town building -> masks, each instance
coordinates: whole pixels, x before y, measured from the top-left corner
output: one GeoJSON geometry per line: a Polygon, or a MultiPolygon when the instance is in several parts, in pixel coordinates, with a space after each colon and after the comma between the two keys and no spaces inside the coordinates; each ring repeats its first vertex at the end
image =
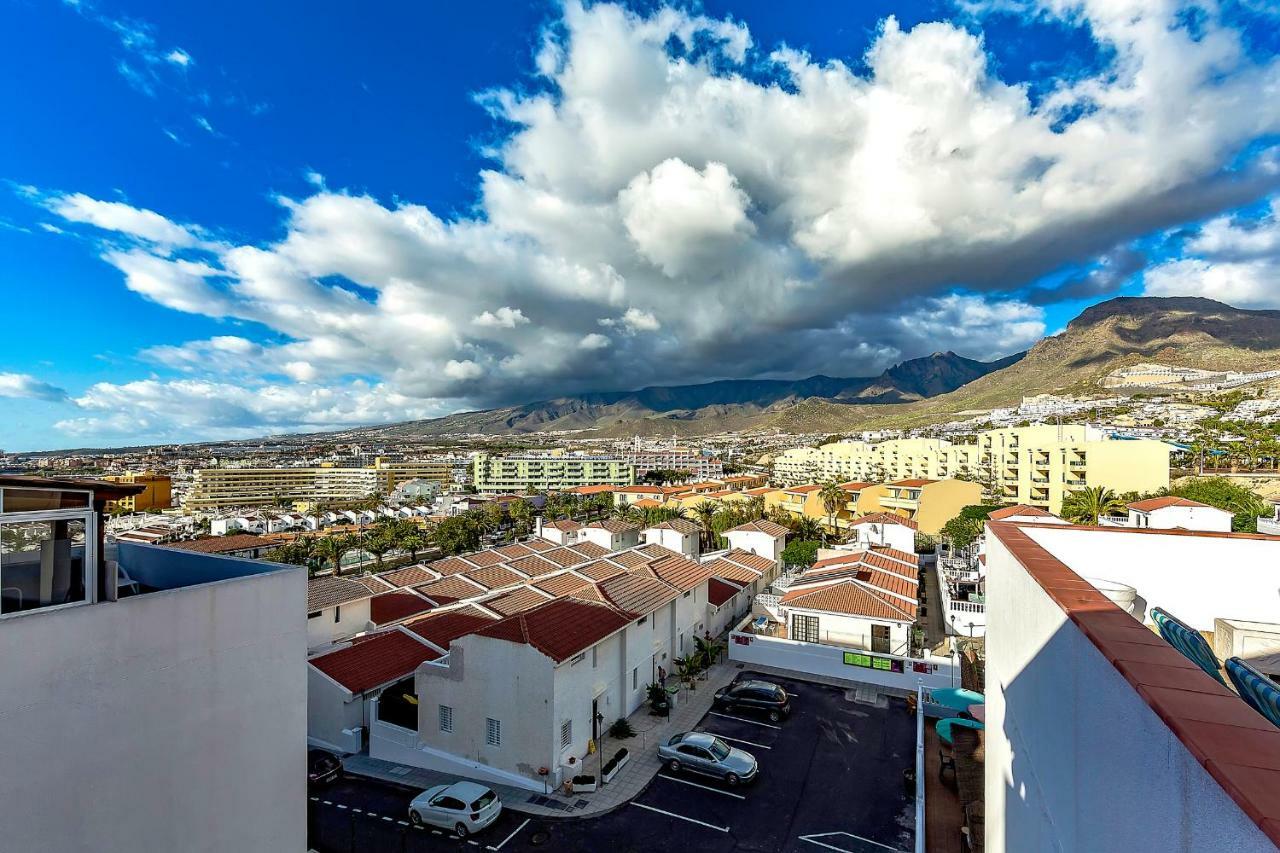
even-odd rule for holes
{"type": "Polygon", "coordinates": [[[679,447],[649,450],[634,450],[623,455],[623,461],[635,467],[637,477],[642,477],[651,471],[685,471],[685,477],[692,479],[715,479],[723,476],[723,463],[717,458],[688,449],[679,447]]]}
{"type": "Polygon", "coordinates": [[[360,500],[374,494],[391,494],[400,483],[416,480],[450,483],[453,479],[455,460],[448,459],[387,462],[380,459],[369,467],[340,467],[336,466],[263,468],[241,467],[198,468],[193,471],[191,484],[182,502],[187,510],[213,510],[299,503],[320,503],[360,500]]]}
{"type": "Polygon", "coordinates": [[[989,587],[985,668],[985,829],[987,850],[1063,849],[1106,853],[1144,849],[1265,851],[1280,845],[1280,732],[1224,682],[1218,661],[1203,638],[1222,618],[1243,623],[1275,623],[1277,611],[1274,566],[1280,565],[1280,539],[1245,534],[996,521],[988,524],[986,555],[989,587]],[[1178,620],[1177,647],[1152,630],[1155,608],[1178,620]]]}
{"type": "Polygon", "coordinates": [[[639,525],[620,519],[605,519],[589,523],[578,531],[579,541],[591,542],[610,551],[619,551],[639,544],[641,529],[639,525]]]}
{"type": "Polygon", "coordinates": [[[601,485],[630,486],[636,481],[636,467],[623,458],[551,452],[553,453],[495,455],[485,453],[474,454],[472,477],[475,488],[482,493],[541,491],[566,491],[580,486],[601,485]]]}
{"type": "Polygon", "coordinates": [[[104,541],[104,505],[142,492],[144,484],[0,476],[0,654],[6,662],[0,716],[7,722],[0,734],[0,848],[17,851],[130,850],[298,850],[306,846],[306,685],[299,664],[307,643],[301,602],[306,574],[293,567],[135,543],[104,541]]]}
{"type": "Polygon", "coordinates": [[[104,477],[104,481],[126,484],[143,485],[143,490],[135,495],[126,495],[107,503],[106,514],[113,515],[169,509],[172,505],[172,480],[168,475],[148,471],[134,472],[104,477]]]}
{"type": "Polygon", "coordinates": [[[1128,514],[1124,522],[1127,527],[1158,529],[1178,529],[1217,532],[1231,532],[1234,513],[1192,500],[1174,496],[1164,496],[1132,502],[1127,505],[1128,514]]]}

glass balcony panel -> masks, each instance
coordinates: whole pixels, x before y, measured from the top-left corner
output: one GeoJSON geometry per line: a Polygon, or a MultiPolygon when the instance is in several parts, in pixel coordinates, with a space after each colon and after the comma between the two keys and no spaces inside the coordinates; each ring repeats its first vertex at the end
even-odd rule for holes
{"type": "Polygon", "coordinates": [[[85,521],[77,519],[13,522],[0,524],[0,615],[86,600],[85,572],[85,521]]]}

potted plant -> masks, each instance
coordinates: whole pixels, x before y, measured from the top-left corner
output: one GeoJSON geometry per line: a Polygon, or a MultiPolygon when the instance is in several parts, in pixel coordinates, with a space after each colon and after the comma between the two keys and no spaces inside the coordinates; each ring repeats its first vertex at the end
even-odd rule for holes
{"type": "Polygon", "coordinates": [[[603,765],[601,773],[603,782],[607,784],[613,780],[629,760],[629,751],[625,747],[621,748],[603,765]]]}
{"type": "Polygon", "coordinates": [[[651,683],[647,689],[647,697],[651,707],[653,714],[665,716],[669,714],[670,708],[670,704],[669,697],[664,687],[660,684],[656,683],[651,683]]]}
{"type": "Polygon", "coordinates": [[[590,793],[597,791],[597,783],[595,775],[585,774],[573,776],[571,783],[571,791],[574,793],[590,793]]]}
{"type": "Polygon", "coordinates": [[[616,739],[627,739],[635,736],[636,732],[626,718],[619,718],[610,727],[608,731],[610,737],[616,739]]]}

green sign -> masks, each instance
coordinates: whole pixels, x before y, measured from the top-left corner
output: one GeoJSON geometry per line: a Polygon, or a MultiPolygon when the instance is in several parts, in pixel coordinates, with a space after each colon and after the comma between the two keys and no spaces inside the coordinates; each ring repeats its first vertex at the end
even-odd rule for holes
{"type": "Polygon", "coordinates": [[[843,655],[843,664],[848,665],[874,669],[882,671],[898,673],[904,672],[904,664],[902,660],[893,658],[882,657],[859,652],[845,651],[843,655]]]}

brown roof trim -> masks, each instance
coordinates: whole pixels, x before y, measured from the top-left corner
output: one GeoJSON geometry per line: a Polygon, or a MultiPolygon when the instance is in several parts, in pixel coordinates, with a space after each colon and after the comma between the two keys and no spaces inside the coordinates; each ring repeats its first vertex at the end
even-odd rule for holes
{"type": "Polygon", "coordinates": [[[86,490],[93,491],[95,500],[116,500],[142,493],[146,488],[146,484],[133,484],[85,478],[54,478],[19,475],[0,475],[0,487],[11,488],[86,490]]]}
{"type": "MultiPolygon", "coordinates": [[[[1269,541],[1280,541],[1280,536],[1268,534],[1237,532],[1199,531],[1180,529],[1139,528],[1032,522],[1023,522],[996,522],[1000,524],[1015,524],[1019,527],[1054,530],[1077,531],[1089,531],[1156,536],[1165,535],[1269,541]]],[[[991,524],[990,517],[987,524],[991,524]]]]}
{"type": "MultiPolygon", "coordinates": [[[[1057,525],[1032,525],[996,522],[987,526],[1036,581],[1188,749],[1191,754],[1274,843],[1280,844],[1280,776],[1280,733],[1231,691],[1212,679],[1171,646],[1136,621],[1029,536],[1021,527],[1063,528],[1057,525]]],[[[1124,528],[1128,532],[1174,533],[1226,537],[1232,534],[1209,534],[1187,531],[1140,531],[1124,528]]],[[[1277,539],[1237,533],[1236,538],[1277,539]]]]}

